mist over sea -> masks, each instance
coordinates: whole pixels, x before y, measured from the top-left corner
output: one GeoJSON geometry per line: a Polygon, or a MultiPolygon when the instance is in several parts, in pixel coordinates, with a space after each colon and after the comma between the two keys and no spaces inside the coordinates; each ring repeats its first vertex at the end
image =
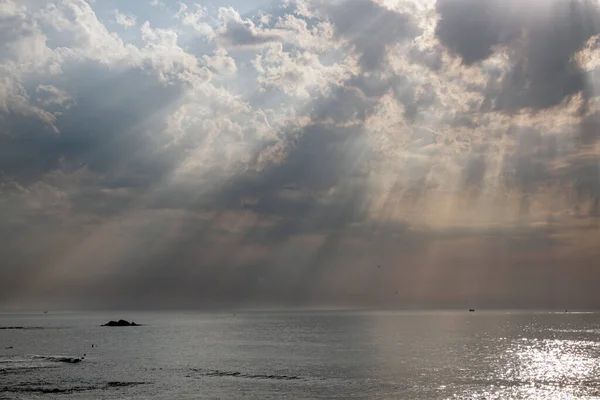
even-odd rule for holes
{"type": "Polygon", "coordinates": [[[98,398],[109,399],[190,399],[195,398],[218,399],[254,398],[260,399],[305,398],[410,399],[575,399],[593,399],[600,395],[600,315],[595,313],[504,312],[381,312],[322,311],[314,312],[174,313],[84,313],[0,314],[0,399],[57,398],[82,399],[98,398]],[[138,327],[100,327],[102,323],[114,318],[125,318],[145,325],[138,327]]]}

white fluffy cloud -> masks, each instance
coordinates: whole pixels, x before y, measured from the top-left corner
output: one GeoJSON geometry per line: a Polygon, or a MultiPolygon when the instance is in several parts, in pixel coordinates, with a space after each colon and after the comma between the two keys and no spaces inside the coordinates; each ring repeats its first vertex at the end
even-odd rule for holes
{"type": "Polygon", "coordinates": [[[229,56],[227,51],[223,48],[217,48],[212,55],[203,55],[202,58],[205,63],[207,67],[216,72],[224,75],[235,74],[237,71],[237,67],[235,59],[229,56]]]}
{"type": "Polygon", "coordinates": [[[347,60],[348,64],[338,64],[326,65],[322,64],[318,54],[307,51],[284,52],[282,44],[278,44],[270,47],[263,55],[259,55],[254,61],[254,65],[259,74],[257,82],[267,87],[274,87],[279,89],[289,96],[305,98],[326,94],[334,87],[340,85],[351,76],[353,69],[352,60],[347,60]]]}
{"type": "Polygon", "coordinates": [[[115,11],[115,22],[120,25],[126,28],[131,28],[136,26],[137,24],[137,18],[133,15],[121,13],[118,9],[116,10],[115,11]]]}
{"type": "Polygon", "coordinates": [[[180,20],[182,25],[188,27],[192,28],[201,35],[208,39],[214,39],[216,34],[215,34],[214,29],[210,24],[206,22],[207,14],[207,9],[197,4],[196,4],[194,10],[189,10],[188,6],[182,3],[181,2],[179,11],[176,13],[175,17],[180,20]]]}

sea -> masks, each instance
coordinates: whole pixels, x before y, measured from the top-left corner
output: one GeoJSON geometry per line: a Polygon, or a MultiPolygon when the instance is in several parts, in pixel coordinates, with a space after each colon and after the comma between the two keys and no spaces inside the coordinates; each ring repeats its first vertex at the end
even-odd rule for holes
{"type": "Polygon", "coordinates": [[[600,399],[600,313],[481,311],[455,311],[400,312],[346,311],[231,312],[211,313],[183,312],[157,313],[141,312],[0,314],[0,399],[385,399],[600,399]],[[131,320],[143,325],[136,327],[102,327],[102,323],[117,319],[131,320]]]}

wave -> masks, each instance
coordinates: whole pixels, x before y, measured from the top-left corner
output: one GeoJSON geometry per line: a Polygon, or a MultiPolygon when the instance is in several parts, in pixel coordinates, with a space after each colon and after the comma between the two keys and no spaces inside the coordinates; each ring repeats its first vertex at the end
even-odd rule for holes
{"type": "Polygon", "coordinates": [[[229,377],[251,379],[258,379],[281,380],[302,380],[303,378],[293,375],[267,374],[249,374],[236,371],[209,370],[200,369],[190,369],[194,372],[200,373],[202,376],[213,377],[229,377]]]}
{"type": "Polygon", "coordinates": [[[45,368],[56,368],[62,363],[74,364],[82,362],[84,359],[83,357],[65,356],[27,355],[29,356],[16,356],[4,358],[0,358],[0,373],[5,374],[18,371],[35,370],[45,368]]]}
{"type": "Polygon", "coordinates": [[[125,387],[143,385],[149,384],[149,382],[133,382],[115,381],[111,381],[106,384],[106,387],[125,387]]]}
{"type": "Polygon", "coordinates": [[[30,357],[38,360],[43,360],[51,362],[75,363],[78,363],[84,360],[84,357],[62,356],[50,356],[38,355],[34,355],[30,357]]]}
{"type": "Polygon", "coordinates": [[[0,330],[42,330],[47,328],[41,327],[33,327],[15,326],[7,326],[5,327],[0,327],[0,330]]]}
{"type": "Polygon", "coordinates": [[[62,393],[65,394],[95,390],[102,389],[101,387],[91,386],[58,387],[31,386],[18,386],[12,387],[6,386],[4,387],[0,387],[0,392],[23,393],[30,393],[53,394],[58,394],[62,393]]]}
{"type": "Polygon", "coordinates": [[[0,393],[4,392],[9,393],[28,393],[51,394],[70,394],[80,392],[99,390],[104,390],[112,388],[120,388],[148,384],[148,382],[132,382],[113,381],[102,384],[83,386],[55,386],[42,382],[35,384],[30,384],[11,386],[0,386],[0,393]]]}
{"type": "Polygon", "coordinates": [[[131,386],[147,385],[151,382],[132,382],[113,381],[95,385],[79,386],[56,386],[48,382],[42,382],[23,384],[12,386],[0,386],[0,393],[28,393],[51,394],[70,394],[78,392],[86,392],[94,390],[103,390],[119,388],[123,388],[131,386]]]}
{"type": "Polygon", "coordinates": [[[14,373],[19,372],[30,370],[30,371],[35,370],[42,368],[56,367],[58,364],[53,364],[46,362],[42,362],[31,359],[15,358],[13,359],[0,359],[0,374],[14,373]]]}

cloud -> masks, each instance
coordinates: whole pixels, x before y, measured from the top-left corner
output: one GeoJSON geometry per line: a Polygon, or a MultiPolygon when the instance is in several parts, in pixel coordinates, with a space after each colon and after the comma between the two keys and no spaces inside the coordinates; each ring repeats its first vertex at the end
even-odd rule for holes
{"type": "Polygon", "coordinates": [[[72,100],[72,96],[66,92],[54,86],[50,85],[38,85],[36,88],[37,98],[35,100],[45,106],[55,105],[60,106],[64,106],[68,109],[72,100]]]}
{"type": "Polygon", "coordinates": [[[2,39],[0,42],[0,61],[2,61],[4,70],[11,73],[25,72],[44,64],[48,59],[50,52],[46,45],[46,40],[34,18],[28,13],[26,8],[13,1],[7,0],[2,3],[0,13],[0,32],[2,39]]]}
{"type": "Polygon", "coordinates": [[[460,56],[465,64],[470,64],[486,59],[492,55],[495,46],[508,43],[519,36],[521,27],[519,21],[514,21],[515,17],[521,19],[520,13],[511,13],[507,7],[503,7],[499,2],[484,2],[452,0],[443,0],[436,3],[437,10],[440,15],[440,21],[436,28],[436,34],[442,43],[450,50],[460,56]]]}
{"type": "Polygon", "coordinates": [[[368,0],[348,0],[340,2],[334,2],[323,7],[324,11],[330,18],[334,26],[337,37],[348,41],[360,55],[360,63],[365,70],[381,69],[385,64],[388,47],[400,41],[412,39],[421,33],[420,29],[411,15],[394,11],[376,2],[368,0]]]}
{"type": "Polygon", "coordinates": [[[441,19],[436,29],[436,34],[442,44],[450,51],[460,56],[463,62],[468,65],[488,59],[493,54],[503,48],[508,48],[511,69],[496,83],[489,82],[488,92],[496,109],[512,112],[525,108],[543,109],[560,104],[564,99],[581,92],[587,95],[588,89],[584,73],[574,60],[574,55],[584,47],[589,38],[597,34],[600,24],[600,10],[594,1],[563,1],[557,0],[527,4],[518,2],[480,2],[468,0],[440,0],[436,6],[441,19]]]}
{"type": "Polygon", "coordinates": [[[278,18],[275,24],[276,28],[281,29],[287,32],[286,42],[291,43],[299,48],[320,53],[332,50],[339,47],[339,43],[334,40],[334,31],[332,23],[326,20],[309,24],[309,20],[305,18],[301,18],[294,14],[286,14],[278,18]]]}
{"type": "Polygon", "coordinates": [[[181,2],[179,11],[175,14],[175,18],[179,19],[183,26],[192,27],[197,32],[206,38],[211,40],[216,37],[213,27],[204,21],[207,13],[206,9],[199,5],[195,5],[195,11],[188,11],[188,6],[181,2]]]}
{"type": "Polygon", "coordinates": [[[259,47],[282,40],[280,33],[275,30],[267,30],[257,27],[250,19],[243,19],[235,9],[230,8],[220,8],[218,17],[222,25],[218,32],[218,39],[226,46],[245,48],[252,48],[259,47]]]}
{"type": "Polygon", "coordinates": [[[117,8],[115,11],[115,22],[120,25],[126,28],[131,28],[136,26],[137,24],[137,18],[133,15],[128,15],[121,13],[117,8]]]}
{"type": "Polygon", "coordinates": [[[276,87],[289,96],[308,98],[313,94],[324,93],[334,86],[340,85],[351,74],[352,64],[341,64],[323,65],[317,54],[306,51],[285,52],[280,44],[269,48],[264,55],[258,55],[253,64],[260,74],[256,81],[266,87],[276,87]]]}
{"type": "Polygon", "coordinates": [[[555,293],[538,282],[594,280],[597,273],[584,267],[598,262],[600,191],[598,184],[597,9],[593,2],[474,2],[466,0],[414,1],[286,1],[243,15],[235,9],[180,5],[177,10],[157,1],[123,15],[101,2],[68,0],[44,3],[4,1],[0,6],[0,213],[4,224],[0,231],[0,301],[3,305],[40,303],[69,294],[63,301],[88,307],[177,307],[281,304],[392,305],[387,293],[399,291],[403,304],[430,306],[462,305],[466,296],[490,305],[533,306],[576,297],[583,306],[598,304],[597,292],[582,282],[555,293]],[[390,266],[376,275],[368,266],[390,266]],[[111,24],[114,17],[130,29],[111,24]],[[531,297],[517,296],[531,289],[531,297]]]}
{"type": "Polygon", "coordinates": [[[221,48],[215,50],[214,55],[204,55],[202,58],[207,66],[212,70],[219,74],[227,75],[228,74],[235,74],[237,71],[237,66],[235,60],[231,57],[228,56],[227,50],[221,48]]]}

